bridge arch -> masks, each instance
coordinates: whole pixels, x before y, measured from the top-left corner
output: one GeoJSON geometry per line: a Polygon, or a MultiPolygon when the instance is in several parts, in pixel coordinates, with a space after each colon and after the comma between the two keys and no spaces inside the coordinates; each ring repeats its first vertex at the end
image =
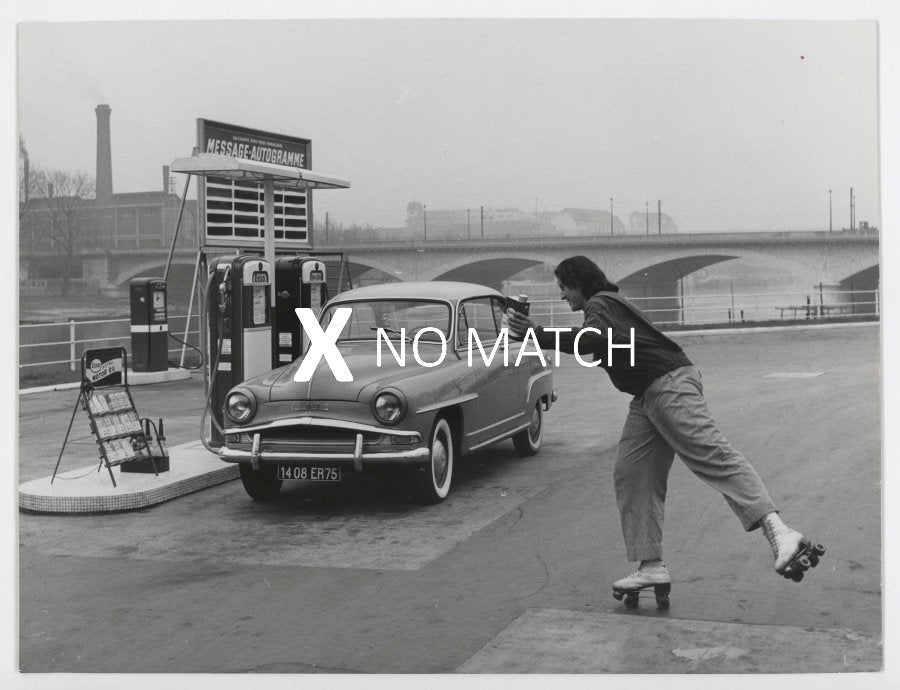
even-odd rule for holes
{"type": "Polygon", "coordinates": [[[391,266],[386,263],[373,258],[366,257],[363,261],[356,260],[351,256],[348,262],[348,268],[354,286],[357,287],[361,285],[366,281],[374,278],[374,282],[392,282],[402,280],[405,272],[398,268],[391,266]]]}
{"type": "Polygon", "coordinates": [[[484,259],[464,264],[446,271],[434,279],[478,283],[501,291],[504,281],[522,271],[545,262],[533,259],[518,257],[508,257],[502,258],[484,259]]]}
{"type": "Polygon", "coordinates": [[[425,273],[420,272],[423,280],[449,280],[478,283],[500,290],[503,282],[525,269],[540,265],[555,266],[562,258],[550,253],[518,251],[513,248],[505,251],[480,252],[477,256],[468,255],[424,254],[421,261],[425,269],[425,273]]]}
{"type": "MultiPolygon", "coordinates": [[[[190,298],[196,262],[196,258],[191,259],[174,257],[167,278],[167,298],[169,305],[182,305],[186,306],[190,298]]],[[[115,283],[120,289],[127,290],[130,282],[136,278],[145,277],[162,277],[165,272],[166,266],[165,260],[156,260],[129,267],[127,271],[120,273],[117,277],[115,283]]]]}
{"type": "Polygon", "coordinates": [[[747,264],[783,269],[788,276],[798,280],[803,280],[811,285],[823,279],[821,271],[814,263],[786,256],[776,251],[755,250],[743,247],[734,247],[726,248],[713,246],[706,248],[688,248],[659,252],[654,254],[636,253],[610,266],[610,278],[622,281],[628,280],[644,272],[652,272],[658,274],[665,272],[676,279],[715,264],[733,260],[739,260],[747,264]]]}
{"type": "MultiPolygon", "coordinates": [[[[165,271],[166,265],[166,260],[158,260],[146,262],[133,266],[129,266],[128,270],[124,271],[117,276],[116,281],[117,286],[123,287],[128,285],[129,282],[135,278],[147,276],[162,276],[165,271]]],[[[193,270],[197,259],[180,259],[176,257],[172,262],[172,267],[179,266],[186,266],[193,270]]]]}
{"type": "Polygon", "coordinates": [[[880,285],[880,265],[876,264],[858,271],[840,280],[839,283],[843,288],[850,290],[878,290],[880,285]]]}

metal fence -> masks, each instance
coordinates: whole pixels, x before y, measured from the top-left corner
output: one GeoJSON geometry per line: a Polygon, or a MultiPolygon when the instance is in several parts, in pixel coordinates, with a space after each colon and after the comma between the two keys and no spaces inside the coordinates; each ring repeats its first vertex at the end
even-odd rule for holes
{"type": "MultiPolygon", "coordinates": [[[[654,322],[661,327],[716,325],[744,323],[846,320],[876,318],[880,315],[879,292],[874,290],[831,293],[789,293],[700,295],[661,297],[631,297],[631,301],[647,312],[654,322]]],[[[77,370],[83,350],[114,346],[125,347],[131,357],[130,320],[126,319],[70,321],[42,324],[24,324],[19,326],[19,360],[20,374],[41,367],[73,372],[77,370]]],[[[538,298],[531,301],[531,314],[536,323],[547,326],[580,326],[583,315],[571,311],[559,298],[547,299],[538,298]]],[[[196,347],[199,345],[199,315],[193,314],[188,325],[186,315],[169,315],[169,334],[196,347]]],[[[169,361],[190,368],[200,366],[200,353],[169,337],[169,361]]]]}
{"type": "MultiPolygon", "coordinates": [[[[668,297],[629,297],[630,301],[646,312],[655,324],[661,327],[719,325],[747,323],[846,320],[877,318],[881,314],[878,290],[856,290],[839,292],[718,294],[702,295],[679,295],[668,297]]],[[[571,311],[566,303],[557,298],[551,299],[531,299],[531,315],[536,323],[546,326],[579,326],[583,321],[582,315],[571,311]]]]}
{"type": "MultiPolygon", "coordinates": [[[[66,322],[39,324],[23,324],[19,326],[19,360],[20,374],[36,367],[67,367],[69,371],[77,371],[83,350],[107,347],[124,347],[131,357],[130,319],[98,320],[80,320],[71,319],[66,322]]],[[[170,315],[168,319],[169,334],[197,348],[199,342],[199,315],[191,315],[189,328],[186,315],[170,315]]],[[[189,368],[199,365],[200,356],[196,351],[170,337],[168,351],[170,361],[189,368]]]]}

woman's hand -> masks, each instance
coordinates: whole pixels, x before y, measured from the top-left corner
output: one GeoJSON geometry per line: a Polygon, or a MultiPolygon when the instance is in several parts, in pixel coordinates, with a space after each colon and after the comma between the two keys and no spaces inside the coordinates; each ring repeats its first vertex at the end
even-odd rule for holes
{"type": "Polygon", "coordinates": [[[512,336],[520,339],[524,339],[526,333],[529,328],[533,328],[535,324],[531,319],[512,309],[507,309],[507,315],[508,325],[512,336]]]}

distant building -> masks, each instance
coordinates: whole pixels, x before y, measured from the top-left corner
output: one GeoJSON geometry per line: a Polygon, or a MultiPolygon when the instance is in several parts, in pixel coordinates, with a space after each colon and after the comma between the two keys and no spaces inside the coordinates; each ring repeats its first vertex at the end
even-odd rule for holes
{"type": "MultiPolygon", "coordinates": [[[[75,292],[91,294],[106,286],[105,262],[92,258],[107,251],[169,248],[174,237],[182,201],[171,189],[169,166],[162,166],[162,188],[156,191],[113,194],[111,158],[110,109],[106,104],[96,107],[97,124],[96,173],[93,198],[54,196],[52,185],[47,185],[46,196],[31,196],[19,201],[19,224],[20,289],[23,294],[57,294],[61,277],[67,276],[75,292]],[[72,247],[67,246],[66,236],[74,239],[72,247]],[[69,251],[79,259],[69,262],[69,251]],[[59,232],[63,225],[66,233],[59,232]]],[[[188,200],[185,205],[178,237],[178,246],[193,246],[196,242],[199,220],[196,200],[188,200]]],[[[25,186],[29,188],[26,151],[25,186]]]]}
{"type": "Polygon", "coordinates": [[[547,229],[534,214],[524,212],[515,208],[478,207],[469,209],[430,209],[418,202],[412,202],[407,205],[406,225],[409,236],[421,238],[435,239],[495,238],[533,236],[541,234],[547,229]]]}
{"type": "MultiPolygon", "coordinates": [[[[181,205],[181,197],[165,189],[158,191],[113,194],[97,199],[82,199],[71,205],[71,221],[75,228],[75,250],[77,254],[102,252],[107,250],[158,249],[170,247],[175,230],[181,205]]],[[[54,280],[60,278],[60,262],[66,254],[66,247],[52,227],[58,214],[50,199],[38,197],[20,205],[19,233],[20,277],[34,281],[54,280]]],[[[195,246],[199,222],[196,200],[187,200],[177,242],[179,247],[195,246]]],[[[91,293],[103,285],[88,285],[95,277],[102,283],[102,277],[91,275],[89,261],[81,265],[68,266],[70,279],[86,281],[81,291],[91,293]]],[[[168,177],[167,167],[163,173],[168,177]]]]}
{"type": "Polygon", "coordinates": [[[625,226],[617,217],[611,216],[608,211],[593,209],[565,208],[552,216],[551,223],[559,234],[566,236],[589,236],[625,234],[625,226]]]}

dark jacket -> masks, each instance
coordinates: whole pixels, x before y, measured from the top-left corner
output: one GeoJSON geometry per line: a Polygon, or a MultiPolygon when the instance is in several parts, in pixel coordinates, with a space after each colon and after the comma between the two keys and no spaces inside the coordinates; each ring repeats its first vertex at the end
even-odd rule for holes
{"type": "MultiPolygon", "coordinates": [[[[657,378],[675,369],[692,364],[679,345],[665,335],[636,307],[617,293],[602,291],[590,298],[584,308],[584,328],[591,327],[599,330],[602,335],[586,330],[578,340],[579,355],[586,360],[592,355],[594,361],[601,360],[614,386],[621,391],[638,396],[657,378]],[[613,345],[628,345],[631,341],[630,329],[634,328],[634,366],[631,366],[631,349],[614,348],[609,355],[607,334],[611,328],[613,345]]],[[[536,332],[538,343],[543,349],[555,349],[558,335],[560,351],[573,354],[577,329],[562,333],[548,332],[538,326],[536,332]]]]}

